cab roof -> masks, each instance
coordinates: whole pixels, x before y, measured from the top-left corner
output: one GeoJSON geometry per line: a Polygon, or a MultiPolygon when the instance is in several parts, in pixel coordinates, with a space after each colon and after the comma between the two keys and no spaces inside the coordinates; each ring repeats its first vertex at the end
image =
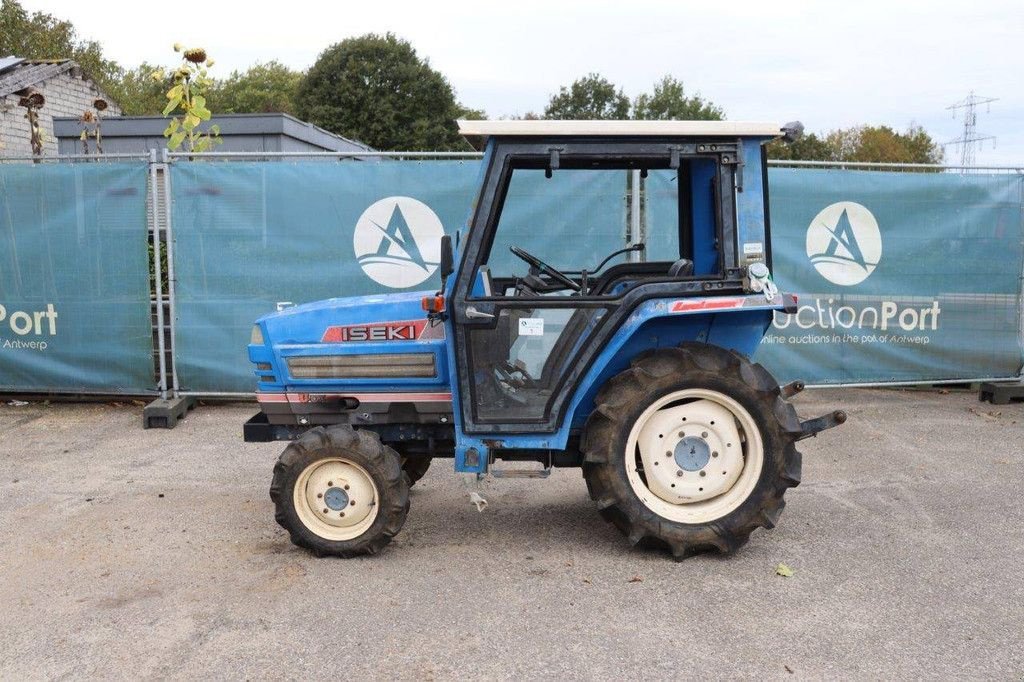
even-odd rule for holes
{"type": "Polygon", "coordinates": [[[785,126],[772,122],[722,121],[666,121],[644,120],[458,120],[459,132],[476,146],[487,137],[509,137],[526,136],[571,137],[575,136],[600,137],[627,137],[648,136],[671,137],[776,137],[786,134],[790,123],[785,126]]]}

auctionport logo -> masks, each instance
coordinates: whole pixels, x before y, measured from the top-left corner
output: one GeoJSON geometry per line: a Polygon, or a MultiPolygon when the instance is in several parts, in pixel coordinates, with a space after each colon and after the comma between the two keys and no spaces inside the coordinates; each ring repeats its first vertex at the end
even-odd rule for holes
{"type": "Polygon", "coordinates": [[[445,231],[438,216],[423,202],[404,196],[393,196],[375,202],[366,209],[356,223],[353,238],[353,246],[357,260],[365,273],[376,282],[390,288],[407,288],[423,283],[436,271],[440,261],[441,239],[445,231]]]}
{"type": "Polygon", "coordinates": [[[810,223],[806,237],[806,253],[820,275],[830,282],[843,286],[857,285],[869,277],[879,263],[882,253],[881,235],[877,221],[867,207],[853,202],[845,201],[832,204],[821,211],[810,223]]]}
{"type": "Polygon", "coordinates": [[[0,350],[8,349],[21,350],[25,349],[42,351],[47,349],[48,345],[46,338],[56,336],[58,313],[53,303],[47,303],[45,310],[13,310],[0,303],[0,350]],[[8,330],[16,335],[16,338],[8,338],[3,334],[8,330]]]}

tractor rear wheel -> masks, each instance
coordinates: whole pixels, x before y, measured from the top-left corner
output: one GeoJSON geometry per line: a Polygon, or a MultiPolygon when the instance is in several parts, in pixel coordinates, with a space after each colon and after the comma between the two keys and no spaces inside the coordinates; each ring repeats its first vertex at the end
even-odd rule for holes
{"type": "Polygon", "coordinates": [[[633,544],[666,545],[677,559],[712,549],[728,554],[744,544],[756,527],[773,528],[784,505],[784,492],[800,482],[801,456],[794,444],[801,428],[793,407],[785,401],[774,378],[761,366],[739,354],[708,344],[686,343],[679,347],[650,351],[635,358],[628,369],[610,379],[595,397],[595,408],[586,425],[582,439],[584,477],[602,515],[622,531],[633,544]]]}
{"type": "Polygon", "coordinates": [[[275,466],[270,495],[275,505],[277,522],[289,532],[293,543],[320,556],[327,555],[346,557],[377,553],[403,526],[409,507],[409,485],[401,466],[401,459],[395,451],[381,443],[376,433],[364,430],[356,431],[346,424],[327,428],[319,427],[309,430],[285,449],[275,466]]]}

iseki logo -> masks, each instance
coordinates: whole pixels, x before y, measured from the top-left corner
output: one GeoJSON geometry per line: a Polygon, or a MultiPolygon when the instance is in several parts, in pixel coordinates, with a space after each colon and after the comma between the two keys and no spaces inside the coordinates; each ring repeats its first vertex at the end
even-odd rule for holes
{"type": "Polygon", "coordinates": [[[329,327],[325,332],[322,338],[322,343],[333,343],[371,341],[409,341],[418,339],[426,324],[426,320],[365,324],[329,327]]]}

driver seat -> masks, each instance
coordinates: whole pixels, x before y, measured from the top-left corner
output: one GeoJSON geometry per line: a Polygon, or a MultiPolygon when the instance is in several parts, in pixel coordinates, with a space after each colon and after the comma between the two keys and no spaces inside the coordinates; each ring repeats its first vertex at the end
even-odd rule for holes
{"type": "Polygon", "coordinates": [[[675,278],[688,277],[693,275],[694,269],[694,264],[692,260],[684,258],[681,258],[671,265],[668,272],[669,277],[675,278]]]}

